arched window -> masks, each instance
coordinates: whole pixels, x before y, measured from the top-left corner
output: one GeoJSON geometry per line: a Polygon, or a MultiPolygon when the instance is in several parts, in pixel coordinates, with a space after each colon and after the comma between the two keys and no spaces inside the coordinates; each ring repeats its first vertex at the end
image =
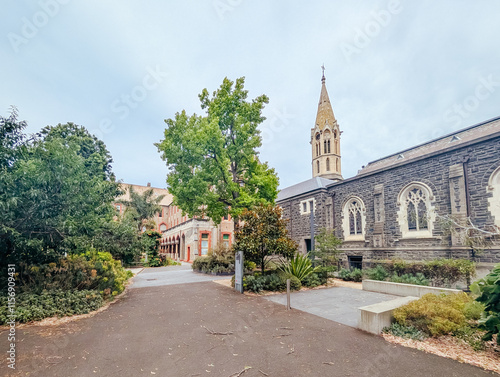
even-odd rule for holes
{"type": "Polygon", "coordinates": [[[318,160],[317,162],[317,172],[319,175],[320,171],[320,164],[318,160]]]}
{"type": "Polygon", "coordinates": [[[330,160],[328,157],[326,160],[326,170],[329,171],[330,171],[330,160]]]}
{"type": "Polygon", "coordinates": [[[162,232],[162,233],[167,231],[167,227],[163,222],[160,226],[160,232],[162,232]]]}
{"type": "Polygon", "coordinates": [[[344,240],[349,241],[355,241],[364,240],[365,236],[366,218],[366,213],[364,204],[362,200],[358,197],[351,197],[345,203],[343,209],[343,223],[344,240]]]}
{"type": "Polygon", "coordinates": [[[327,142],[328,141],[324,140],[324,152],[325,154],[328,153],[327,150],[327,142]]]}
{"type": "Polygon", "coordinates": [[[330,142],[330,140],[327,140],[327,153],[331,153],[330,142]]]}
{"type": "Polygon", "coordinates": [[[411,238],[432,237],[432,233],[435,216],[434,208],[432,204],[433,198],[432,193],[429,187],[422,183],[414,182],[405,187],[400,193],[398,199],[399,210],[398,213],[398,220],[403,238],[411,238]]]}
{"type": "Polygon", "coordinates": [[[324,131],[323,140],[324,138],[324,152],[325,154],[330,153],[330,144],[331,134],[329,130],[328,129],[324,131]]]}
{"type": "Polygon", "coordinates": [[[500,226],[500,166],[491,175],[488,183],[487,192],[492,193],[492,196],[488,198],[488,203],[489,211],[493,218],[495,226],[500,226]]]}

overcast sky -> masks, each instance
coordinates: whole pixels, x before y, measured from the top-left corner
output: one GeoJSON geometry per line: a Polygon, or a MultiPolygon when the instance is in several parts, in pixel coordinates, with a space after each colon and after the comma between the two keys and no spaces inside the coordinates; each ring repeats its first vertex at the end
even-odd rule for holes
{"type": "Polygon", "coordinates": [[[310,130],[314,124],[321,86],[321,64],[325,65],[326,86],[341,130],[342,171],[344,178],[353,177],[362,165],[395,152],[500,115],[500,3],[493,0],[350,1],[328,0],[321,1],[219,0],[193,1],[17,0],[3,0],[0,18],[1,116],[8,116],[10,105],[18,107],[20,119],[28,121],[30,133],[47,126],[70,121],[84,126],[105,142],[114,159],[113,169],[118,179],[128,183],[165,187],[166,167],[153,143],[163,139],[164,121],[184,109],[189,113],[203,114],[197,96],[204,87],[213,92],[226,76],[232,80],[245,75],[250,99],[265,93],[271,99],[264,112],[267,119],[261,127],[263,139],[261,158],[277,170],[282,188],[311,178],[310,130]]]}

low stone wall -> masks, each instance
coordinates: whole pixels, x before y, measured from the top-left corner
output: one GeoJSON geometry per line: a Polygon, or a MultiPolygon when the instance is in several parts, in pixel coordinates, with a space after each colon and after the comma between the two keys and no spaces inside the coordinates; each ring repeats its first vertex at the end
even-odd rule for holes
{"type": "Polygon", "coordinates": [[[383,327],[390,327],[393,317],[393,311],[397,308],[417,299],[419,297],[402,297],[396,299],[375,304],[374,304],[359,308],[360,312],[360,315],[358,323],[358,328],[365,331],[375,334],[381,334],[383,327]]]}
{"type": "Polygon", "coordinates": [[[407,297],[405,296],[421,297],[425,294],[430,293],[438,294],[443,293],[449,294],[453,293],[457,293],[461,292],[460,290],[416,285],[373,280],[362,280],[362,289],[368,291],[376,292],[407,297]]]}

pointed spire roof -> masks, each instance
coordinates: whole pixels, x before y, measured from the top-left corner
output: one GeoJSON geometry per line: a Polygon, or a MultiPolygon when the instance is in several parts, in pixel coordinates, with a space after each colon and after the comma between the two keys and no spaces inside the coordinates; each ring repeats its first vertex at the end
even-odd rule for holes
{"type": "Polygon", "coordinates": [[[326,80],[324,74],[324,68],[323,71],[323,75],[321,80],[322,82],[322,86],[321,91],[316,120],[316,126],[317,124],[322,131],[327,123],[332,128],[337,122],[335,118],[331,104],[329,98],[325,83],[326,80]]]}

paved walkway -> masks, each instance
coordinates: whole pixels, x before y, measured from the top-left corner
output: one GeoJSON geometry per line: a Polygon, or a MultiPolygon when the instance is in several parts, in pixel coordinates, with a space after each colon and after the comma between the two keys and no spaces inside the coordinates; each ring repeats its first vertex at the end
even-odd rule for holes
{"type": "Polygon", "coordinates": [[[190,263],[181,263],[183,265],[152,268],[145,268],[133,278],[133,284],[130,288],[141,288],[159,286],[178,284],[183,284],[201,282],[223,279],[227,279],[227,276],[216,276],[193,272],[190,263]]]}
{"type": "MultiPolygon", "coordinates": [[[[358,308],[364,306],[391,300],[400,297],[386,294],[364,291],[358,289],[343,287],[332,287],[291,293],[291,307],[297,309],[331,320],[353,327],[357,327],[359,312],[358,308]]],[[[286,306],[286,293],[277,295],[265,296],[266,299],[286,306]]]]}
{"type": "MultiPolygon", "coordinates": [[[[473,366],[385,342],[383,338],[365,333],[348,326],[298,310],[286,311],[283,306],[261,297],[246,296],[213,282],[154,286],[129,289],[124,296],[106,310],[91,317],[54,326],[36,326],[18,327],[16,335],[17,342],[16,351],[17,370],[13,371],[7,368],[5,360],[0,364],[0,376],[51,376],[55,377],[120,376],[227,377],[237,375],[248,367],[243,377],[338,376],[369,377],[440,377],[487,376],[491,374],[473,366]]],[[[158,272],[145,271],[137,275],[148,279],[158,272]]],[[[179,275],[181,268],[164,271],[169,275],[179,275]]],[[[2,331],[0,338],[5,340],[8,332],[2,331]]],[[[143,280],[136,280],[134,284],[138,284],[143,280]]],[[[162,281],[169,279],[156,277],[162,281]]]]}

